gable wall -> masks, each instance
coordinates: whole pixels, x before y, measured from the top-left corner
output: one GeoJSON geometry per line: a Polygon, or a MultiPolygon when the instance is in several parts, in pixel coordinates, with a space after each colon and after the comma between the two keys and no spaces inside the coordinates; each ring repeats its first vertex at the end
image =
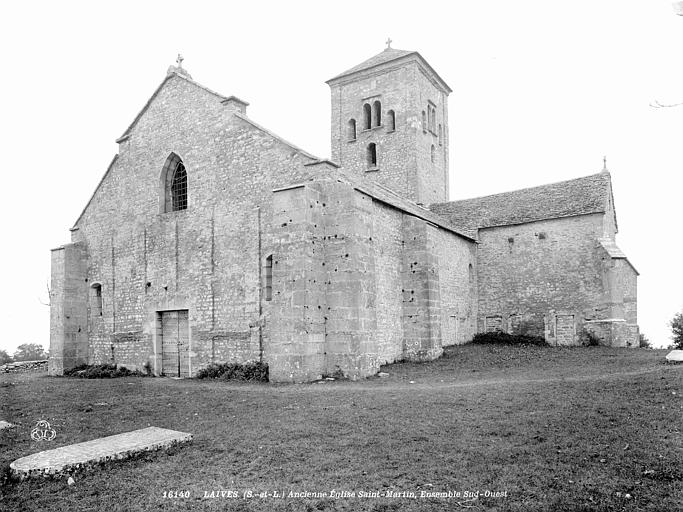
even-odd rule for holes
{"type": "Polygon", "coordinates": [[[610,194],[608,194],[607,208],[604,214],[603,221],[603,228],[604,226],[603,237],[613,240],[615,239],[617,230],[616,221],[615,211],[613,202],[610,194]]]}
{"type": "Polygon", "coordinates": [[[73,241],[84,241],[88,254],[88,280],[102,282],[103,314],[99,319],[90,314],[91,357],[93,361],[110,362],[113,343],[116,362],[139,368],[149,359],[160,370],[160,346],[156,328],[156,312],[162,310],[189,309],[190,345],[193,368],[213,359],[220,361],[259,359],[260,296],[259,269],[272,246],[272,189],[306,175],[302,164],[310,159],[243,120],[228,113],[217,97],[180,78],[175,77],[168,81],[133,129],[129,139],[121,143],[119,157],[99,188],[73,234],[73,241]],[[159,213],[159,182],[163,165],[172,150],[182,158],[188,173],[188,211],[159,213]],[[261,259],[259,255],[259,225],[261,234],[261,259]]]}

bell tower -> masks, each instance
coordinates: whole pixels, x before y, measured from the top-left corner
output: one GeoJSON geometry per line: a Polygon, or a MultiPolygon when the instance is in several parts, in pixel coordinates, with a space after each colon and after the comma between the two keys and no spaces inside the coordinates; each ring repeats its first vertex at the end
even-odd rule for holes
{"type": "Polygon", "coordinates": [[[418,52],[394,49],[388,39],[387,47],[379,54],[327,81],[331,89],[331,158],[349,172],[363,176],[391,189],[403,197],[424,205],[449,200],[448,163],[448,95],[452,90],[418,52]]]}

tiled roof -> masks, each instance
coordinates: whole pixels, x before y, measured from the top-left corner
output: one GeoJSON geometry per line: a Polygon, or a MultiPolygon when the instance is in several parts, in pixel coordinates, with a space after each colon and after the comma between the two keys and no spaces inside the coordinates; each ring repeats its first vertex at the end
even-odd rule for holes
{"type": "Polygon", "coordinates": [[[627,258],[624,252],[617,246],[615,241],[607,238],[600,238],[599,241],[601,245],[609,255],[613,258],[627,258]]]}
{"type": "Polygon", "coordinates": [[[334,80],[341,77],[379,65],[408,55],[415,54],[418,52],[402,50],[391,48],[385,48],[382,52],[351,68],[329,80],[334,80]]]}
{"type": "Polygon", "coordinates": [[[408,57],[415,60],[425,71],[430,76],[434,79],[445,92],[449,93],[453,91],[448,85],[419,53],[415,51],[402,50],[391,48],[387,48],[378,54],[330,79],[326,83],[330,84],[335,81],[344,77],[360,72],[371,69],[384,64],[408,57]]]}
{"type": "Polygon", "coordinates": [[[470,235],[475,234],[478,228],[519,224],[536,221],[594,213],[605,212],[611,192],[610,176],[607,171],[596,174],[562,182],[487,196],[443,203],[437,203],[430,206],[432,211],[445,217],[454,225],[470,235]]]}
{"type": "Polygon", "coordinates": [[[617,246],[615,241],[611,239],[607,238],[600,238],[599,241],[604,250],[608,253],[611,258],[618,259],[622,259],[626,260],[633,269],[635,273],[639,275],[638,271],[635,268],[628,259],[623,251],[617,246]]]}

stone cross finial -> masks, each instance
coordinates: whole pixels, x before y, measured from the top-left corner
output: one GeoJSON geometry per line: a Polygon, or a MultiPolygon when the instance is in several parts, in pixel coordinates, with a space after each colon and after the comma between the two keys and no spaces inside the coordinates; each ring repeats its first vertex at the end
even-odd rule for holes
{"type": "Polygon", "coordinates": [[[607,158],[605,155],[603,158],[603,167],[602,171],[605,172],[607,172],[608,171],[606,161],[607,163],[607,158]]]}
{"type": "Polygon", "coordinates": [[[389,37],[386,42],[387,48],[385,49],[391,49],[391,43],[393,42],[389,37]]]}
{"type": "Polygon", "coordinates": [[[179,68],[182,68],[182,62],[184,59],[180,53],[179,53],[177,58],[176,61],[178,65],[179,68]]]}

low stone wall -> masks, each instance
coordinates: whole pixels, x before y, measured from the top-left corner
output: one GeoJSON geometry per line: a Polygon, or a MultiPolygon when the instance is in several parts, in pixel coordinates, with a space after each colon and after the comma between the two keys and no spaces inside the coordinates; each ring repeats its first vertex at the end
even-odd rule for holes
{"type": "Polygon", "coordinates": [[[34,361],[24,361],[9,363],[0,366],[0,373],[17,373],[35,371],[47,371],[48,367],[48,360],[38,360],[34,361]]]}

